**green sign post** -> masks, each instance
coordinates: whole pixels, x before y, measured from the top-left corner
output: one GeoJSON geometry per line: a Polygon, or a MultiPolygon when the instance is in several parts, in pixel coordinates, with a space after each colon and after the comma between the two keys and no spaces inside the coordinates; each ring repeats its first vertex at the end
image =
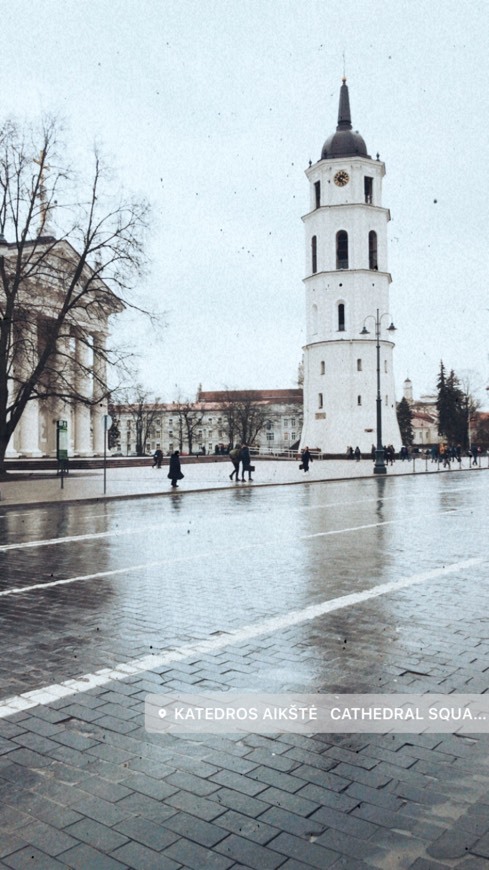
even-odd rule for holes
{"type": "Polygon", "coordinates": [[[64,489],[64,475],[68,470],[68,449],[69,445],[68,438],[68,421],[64,420],[58,420],[56,426],[56,447],[57,451],[58,473],[60,474],[61,482],[61,488],[64,489]]]}

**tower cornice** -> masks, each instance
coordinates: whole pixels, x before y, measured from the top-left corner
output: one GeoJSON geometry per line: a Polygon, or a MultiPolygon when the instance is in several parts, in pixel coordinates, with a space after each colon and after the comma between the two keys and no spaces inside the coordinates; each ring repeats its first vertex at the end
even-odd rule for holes
{"type": "Polygon", "coordinates": [[[341,269],[339,270],[319,271],[311,274],[302,279],[303,283],[307,283],[317,279],[320,276],[337,276],[335,277],[362,274],[370,276],[374,275],[377,276],[383,276],[387,278],[389,285],[392,281],[391,273],[382,271],[363,269],[341,269]]]}
{"type": "Polygon", "coordinates": [[[361,209],[370,212],[384,213],[387,217],[387,221],[391,221],[391,216],[390,209],[380,206],[364,203],[351,202],[349,203],[338,203],[321,206],[306,213],[300,218],[304,223],[309,216],[317,214],[323,211],[334,210],[354,209],[356,210],[361,209]]]}

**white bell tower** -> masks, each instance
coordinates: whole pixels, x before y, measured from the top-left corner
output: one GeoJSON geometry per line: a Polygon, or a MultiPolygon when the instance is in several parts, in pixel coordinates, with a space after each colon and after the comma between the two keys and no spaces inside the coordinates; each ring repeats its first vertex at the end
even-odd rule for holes
{"type": "Polygon", "coordinates": [[[304,424],[300,447],[319,448],[323,453],[344,455],[348,446],[359,447],[362,454],[369,453],[377,438],[378,388],[379,383],[383,445],[393,444],[397,451],[401,445],[397,420],[393,368],[393,348],[391,319],[389,315],[389,286],[391,282],[387,261],[387,225],[390,218],[389,210],[382,206],[382,180],[385,173],[384,163],[369,156],[363,137],[352,130],[348,89],[344,78],[340,91],[338,125],[335,133],[326,140],[319,161],[305,170],[310,186],[310,210],[303,218],[306,234],[306,344],[304,348],[304,424]]]}

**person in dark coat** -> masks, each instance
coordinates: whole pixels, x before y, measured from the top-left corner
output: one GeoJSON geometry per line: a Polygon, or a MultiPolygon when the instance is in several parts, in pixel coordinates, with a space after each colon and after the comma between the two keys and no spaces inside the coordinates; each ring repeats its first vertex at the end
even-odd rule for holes
{"type": "Polygon", "coordinates": [[[180,458],[178,449],[170,456],[168,478],[171,479],[171,486],[175,488],[178,486],[177,481],[183,478],[181,470],[180,458]]]}
{"type": "Polygon", "coordinates": [[[242,464],[242,474],[241,481],[244,482],[245,480],[244,474],[247,470],[248,474],[248,480],[252,481],[250,465],[251,467],[251,461],[249,449],[247,445],[243,444],[241,447],[239,455],[239,460],[242,464]]]}
{"type": "Polygon", "coordinates": [[[161,449],[157,448],[159,449],[156,449],[153,455],[153,468],[156,467],[160,469],[162,464],[163,456],[161,449]]]}
{"type": "Polygon", "coordinates": [[[309,470],[309,463],[313,461],[313,458],[307,445],[303,451],[302,450],[301,457],[301,463],[303,467],[303,471],[306,472],[309,470]]]}
{"type": "Polygon", "coordinates": [[[237,483],[239,480],[239,476],[240,454],[240,446],[238,443],[235,448],[231,449],[229,452],[229,456],[233,464],[234,470],[230,475],[230,479],[233,480],[235,474],[237,483]]]}

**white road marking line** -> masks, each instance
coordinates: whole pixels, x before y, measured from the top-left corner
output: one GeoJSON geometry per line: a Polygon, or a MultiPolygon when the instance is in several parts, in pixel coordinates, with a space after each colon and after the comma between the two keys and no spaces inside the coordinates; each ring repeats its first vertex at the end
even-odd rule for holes
{"type": "MultiPolygon", "coordinates": [[[[231,552],[229,546],[225,548],[216,548],[210,551],[198,552],[190,555],[149,562],[103,572],[99,572],[35,584],[29,586],[15,587],[0,591],[0,597],[40,590],[86,580],[99,579],[115,576],[136,571],[206,558],[211,558],[231,552]]],[[[406,522],[406,517],[396,519],[335,530],[301,535],[297,536],[297,540],[304,540],[353,532],[394,524],[406,522]]],[[[232,553],[262,547],[282,545],[281,541],[266,540],[262,542],[258,541],[232,548],[232,553]]],[[[457,512],[453,509],[448,509],[442,514],[453,514],[457,512]]],[[[425,513],[424,517],[439,515],[439,511],[433,514],[425,513]]]]}
{"type": "Polygon", "coordinates": [[[114,668],[104,668],[92,673],[8,698],[0,701],[0,719],[21,711],[28,710],[40,705],[48,704],[61,698],[85,692],[98,686],[104,686],[111,682],[123,680],[129,676],[141,674],[196,655],[211,653],[223,648],[248,641],[320,617],[337,610],[355,605],[383,595],[395,592],[448,574],[473,568],[485,562],[483,558],[473,558],[435,569],[378,585],[362,592],[353,593],[282,615],[274,617],[231,631],[227,634],[194,643],[160,654],[150,655],[118,665],[114,668]]]}
{"type": "Polygon", "coordinates": [[[145,533],[152,530],[161,529],[161,524],[156,524],[149,526],[143,526],[140,528],[120,529],[97,533],[88,533],[80,535],[67,536],[60,538],[36,540],[18,543],[4,545],[0,545],[0,552],[10,551],[16,549],[27,549],[62,544],[67,543],[82,542],[86,540],[93,540],[111,537],[119,537],[145,533]]]}

